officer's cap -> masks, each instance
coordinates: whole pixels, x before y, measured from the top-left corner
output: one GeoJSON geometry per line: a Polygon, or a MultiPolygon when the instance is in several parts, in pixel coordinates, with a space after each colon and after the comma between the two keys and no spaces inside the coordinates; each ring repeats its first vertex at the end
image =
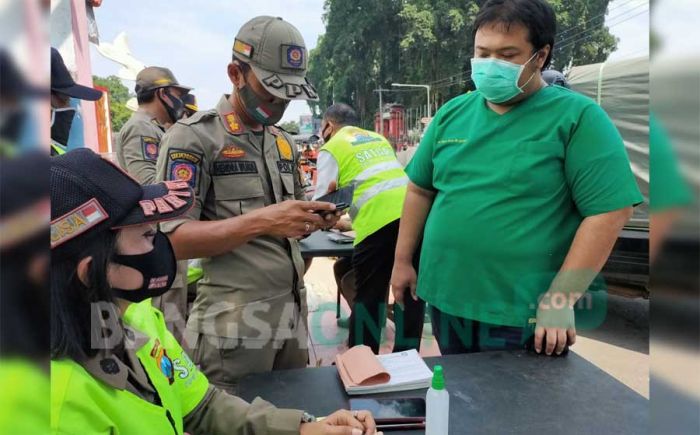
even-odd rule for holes
{"type": "Polygon", "coordinates": [[[306,77],[308,61],[308,53],[302,36],[298,30],[291,24],[278,17],[264,16],[259,16],[244,24],[235,38],[233,49],[233,54],[235,58],[250,65],[255,75],[269,93],[276,97],[289,100],[296,99],[318,101],[318,96],[316,90],[306,77]]]}
{"type": "Polygon", "coordinates": [[[138,95],[160,88],[167,87],[173,87],[181,89],[186,93],[193,89],[182,85],[181,86],[169,68],[150,66],[143,69],[137,75],[135,89],[135,93],[138,95]]]}

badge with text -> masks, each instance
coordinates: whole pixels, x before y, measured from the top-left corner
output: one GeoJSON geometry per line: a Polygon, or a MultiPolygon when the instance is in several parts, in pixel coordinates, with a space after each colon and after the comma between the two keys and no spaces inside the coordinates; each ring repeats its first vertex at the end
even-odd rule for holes
{"type": "Polygon", "coordinates": [[[276,138],[276,144],[281,158],[288,161],[293,161],[293,156],[292,147],[283,135],[278,135],[276,138]]]}
{"type": "Polygon", "coordinates": [[[213,165],[212,175],[215,176],[229,175],[244,174],[257,174],[258,172],[256,161],[230,160],[225,160],[223,161],[216,161],[213,165]]]}
{"type": "Polygon", "coordinates": [[[96,226],[107,219],[109,216],[96,198],[93,198],[72,211],[51,222],[50,228],[51,244],[52,249],[70,240],[96,226]]]}
{"type": "Polygon", "coordinates": [[[198,186],[199,172],[201,168],[202,157],[201,154],[189,151],[176,149],[171,149],[168,153],[168,179],[174,181],[180,181],[187,182],[191,188],[195,190],[195,193],[198,193],[198,186]]]}
{"type": "Polygon", "coordinates": [[[148,136],[141,136],[141,140],[143,155],[144,159],[150,161],[157,161],[159,148],[159,142],[156,138],[148,136]]]}
{"type": "Polygon", "coordinates": [[[278,161],[277,163],[280,173],[288,174],[292,174],[294,170],[294,163],[290,161],[278,161]]]}

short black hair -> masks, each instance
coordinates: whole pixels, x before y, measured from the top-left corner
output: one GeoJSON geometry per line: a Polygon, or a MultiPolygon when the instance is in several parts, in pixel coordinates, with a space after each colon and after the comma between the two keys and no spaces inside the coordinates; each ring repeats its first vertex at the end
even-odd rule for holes
{"type": "Polygon", "coordinates": [[[50,278],[51,306],[51,359],[67,358],[77,361],[92,357],[99,351],[92,346],[92,337],[102,332],[92,330],[101,323],[93,318],[93,304],[104,302],[114,303],[112,291],[107,278],[108,266],[116,252],[117,232],[108,230],[104,237],[98,237],[87,247],[80,256],[72,256],[62,259],[52,257],[50,278]],[[92,256],[87,279],[91,285],[85,286],[78,277],[77,268],[78,264],[84,257],[92,256]]]}
{"type": "Polygon", "coordinates": [[[485,25],[500,24],[506,27],[506,31],[513,24],[521,24],[527,28],[529,36],[529,41],[537,51],[550,44],[550,52],[542,68],[547,68],[551,61],[556,35],[556,16],[551,6],[545,0],[489,0],[480,8],[473,25],[474,37],[479,29],[485,25]]]}
{"type": "Polygon", "coordinates": [[[354,109],[349,105],[342,103],[336,103],[327,108],[322,118],[342,126],[346,126],[351,125],[356,127],[359,123],[359,119],[354,109]]]}
{"type": "Polygon", "coordinates": [[[137,102],[139,105],[149,103],[153,101],[155,96],[156,89],[152,89],[152,90],[142,92],[142,93],[137,94],[137,102]]]}

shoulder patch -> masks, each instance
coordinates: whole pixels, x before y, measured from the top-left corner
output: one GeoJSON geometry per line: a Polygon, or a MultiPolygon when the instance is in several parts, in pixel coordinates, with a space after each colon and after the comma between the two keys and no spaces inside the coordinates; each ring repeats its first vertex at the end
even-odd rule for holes
{"type": "Polygon", "coordinates": [[[195,194],[199,194],[199,179],[203,157],[202,154],[186,150],[176,149],[170,149],[168,152],[168,171],[167,176],[169,181],[180,181],[187,182],[191,188],[195,191],[195,194]]]}
{"type": "Polygon", "coordinates": [[[179,124],[190,125],[198,123],[206,120],[212,118],[210,117],[216,116],[217,112],[213,109],[209,110],[199,111],[192,115],[184,119],[178,121],[179,124]]]}
{"type": "Polygon", "coordinates": [[[157,161],[159,149],[159,141],[157,138],[150,136],[141,136],[141,141],[143,156],[144,160],[153,161],[157,161]]]}
{"type": "Polygon", "coordinates": [[[228,112],[230,113],[221,114],[221,117],[227,130],[232,134],[239,134],[243,133],[244,129],[242,124],[234,112],[228,112]]]}

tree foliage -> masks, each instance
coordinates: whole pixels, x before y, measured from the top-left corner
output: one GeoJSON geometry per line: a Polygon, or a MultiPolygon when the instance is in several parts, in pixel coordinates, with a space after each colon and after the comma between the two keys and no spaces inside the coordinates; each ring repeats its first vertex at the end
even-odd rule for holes
{"type": "Polygon", "coordinates": [[[281,123],[280,126],[282,129],[291,134],[299,134],[300,129],[299,124],[295,121],[286,121],[288,122],[281,123]]]}
{"type": "Polygon", "coordinates": [[[133,112],[125,106],[127,102],[132,96],[127,87],[123,85],[120,79],[112,74],[106,78],[93,76],[93,85],[106,87],[109,91],[110,114],[113,132],[118,132],[130,117],[133,112]]]}
{"type": "MultiPolygon", "coordinates": [[[[390,88],[391,84],[399,82],[432,85],[432,107],[438,107],[446,101],[472,88],[469,75],[473,48],[472,23],[480,7],[487,0],[353,0],[325,0],[323,18],[326,28],[325,34],[320,36],[316,48],[310,52],[309,77],[319,92],[320,102],[310,102],[312,113],[318,108],[321,112],[333,102],[344,102],[352,105],[357,111],[365,128],[371,126],[378,102],[377,88],[390,88]]],[[[616,47],[617,41],[605,25],[605,14],[610,0],[549,0],[557,15],[559,32],[553,58],[553,67],[562,70],[572,65],[580,65],[604,61],[616,47]]],[[[410,108],[425,104],[425,93],[419,89],[398,91],[394,87],[394,92],[385,94],[384,101],[401,103],[410,108]]]]}

